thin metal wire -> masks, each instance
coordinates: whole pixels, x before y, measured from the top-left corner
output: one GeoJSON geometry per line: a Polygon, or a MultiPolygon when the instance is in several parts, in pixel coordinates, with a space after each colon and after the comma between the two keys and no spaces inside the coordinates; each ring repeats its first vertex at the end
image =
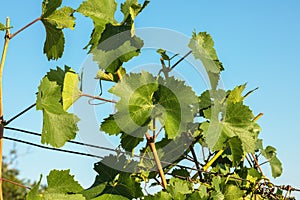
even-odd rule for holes
{"type": "Polygon", "coordinates": [[[62,152],[67,153],[78,155],[86,156],[89,157],[93,157],[103,159],[104,157],[91,154],[85,153],[74,151],[62,149],[54,148],[41,145],[33,143],[26,141],[13,138],[4,136],[3,138],[7,140],[9,140],[17,142],[26,144],[37,147],[50,150],[62,152]]]}

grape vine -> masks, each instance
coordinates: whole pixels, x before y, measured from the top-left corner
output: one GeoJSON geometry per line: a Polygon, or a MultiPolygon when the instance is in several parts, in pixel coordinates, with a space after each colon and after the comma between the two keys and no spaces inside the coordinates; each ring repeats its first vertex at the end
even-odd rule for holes
{"type": "MultiPolygon", "coordinates": [[[[88,145],[95,148],[104,148],[99,146],[73,141],[78,131],[77,123],[80,119],[68,109],[80,98],[95,99],[115,105],[116,111],[103,118],[99,128],[103,133],[120,138],[119,149],[104,149],[112,152],[93,165],[97,174],[94,184],[85,190],[74,178],[68,170],[52,170],[47,177],[47,188],[42,194],[38,191],[43,176],[27,194],[26,200],[63,199],[83,200],[122,199],[190,199],[211,199],[215,200],[230,199],[293,199],[289,193],[299,190],[290,186],[281,186],[273,184],[264,174],[260,166],[267,162],[270,166],[272,176],[277,179],[282,173],[282,165],[276,154],[276,147],[264,146],[259,134],[261,129],[257,122],[263,113],[254,114],[244,100],[257,89],[246,91],[246,84],[239,85],[231,90],[225,90],[218,87],[221,73],[225,69],[217,55],[212,37],[206,32],[193,32],[188,46],[191,50],[183,56],[161,49],[156,50],[160,56],[161,70],[156,74],[145,71],[138,73],[129,72],[123,64],[140,55],[144,44],[143,38],[138,37],[135,32],[135,20],[150,2],[146,0],[141,4],[136,0],[126,0],[119,6],[124,18],[120,22],[115,17],[118,6],[114,0],[84,0],[77,9],[62,5],[62,0],[42,0],[41,15],[30,23],[14,33],[10,33],[11,27],[8,17],[5,25],[0,22],[0,30],[5,32],[5,40],[0,69],[0,121],[1,153],[3,139],[21,142],[15,138],[3,136],[4,128],[41,137],[41,144],[52,145],[48,149],[61,148],[68,142],[78,145],[88,145]],[[111,82],[113,86],[103,90],[117,96],[117,101],[85,93],[80,85],[80,76],[69,66],[52,68],[41,80],[36,97],[36,103],[20,113],[20,115],[34,107],[43,113],[43,126],[41,134],[6,126],[19,115],[7,121],[3,119],[2,96],[2,73],[9,41],[36,22],[41,21],[45,29],[46,35],[43,51],[48,60],[57,60],[63,56],[65,42],[64,29],[68,28],[73,30],[75,26],[75,12],[91,19],[94,25],[89,42],[84,49],[92,55],[100,70],[95,75],[97,80],[111,82]],[[189,55],[202,63],[208,77],[210,88],[199,94],[183,80],[173,76],[171,72],[189,55]],[[148,189],[155,186],[158,188],[155,193],[149,194],[148,189]]],[[[91,154],[84,154],[73,151],[64,152],[97,157],[91,154]]],[[[43,146],[23,141],[26,145],[43,146]]],[[[0,189],[0,200],[4,199],[0,189]]]]}

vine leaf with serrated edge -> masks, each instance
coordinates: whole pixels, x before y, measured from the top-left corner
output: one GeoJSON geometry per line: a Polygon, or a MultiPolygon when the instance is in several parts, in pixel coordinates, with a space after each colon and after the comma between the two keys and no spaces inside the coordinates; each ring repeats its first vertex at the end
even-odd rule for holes
{"type": "Polygon", "coordinates": [[[168,139],[173,139],[178,136],[183,132],[186,131],[188,123],[192,123],[194,118],[195,113],[197,109],[198,103],[198,99],[191,87],[185,85],[185,81],[178,80],[173,77],[170,77],[165,80],[159,78],[159,89],[155,92],[154,96],[156,103],[153,112],[154,117],[157,117],[164,128],[168,139]]]}
{"type": "Polygon", "coordinates": [[[273,146],[268,146],[264,149],[263,150],[262,143],[259,148],[262,155],[268,160],[270,165],[273,178],[275,178],[279,177],[282,173],[283,169],[282,168],[282,164],[280,160],[278,159],[277,155],[276,148],[272,147],[273,146]]]}
{"type": "Polygon", "coordinates": [[[76,11],[69,7],[62,7],[61,9],[57,10],[61,5],[62,0],[44,0],[42,4],[42,11],[41,20],[45,28],[46,32],[46,39],[44,45],[44,52],[49,60],[53,59],[54,60],[61,58],[64,50],[65,38],[62,30],[65,28],[69,28],[73,31],[75,24],[73,14],[76,11]]]}
{"type": "MultiPolygon", "coordinates": [[[[258,132],[260,131],[260,127],[256,123],[252,121],[254,117],[252,112],[249,107],[243,104],[244,97],[243,99],[242,93],[246,85],[238,86],[231,91],[227,91],[226,99],[219,97],[218,91],[212,93],[214,101],[212,103],[210,108],[203,111],[206,118],[211,120],[207,122],[202,123],[201,128],[204,132],[206,142],[209,147],[215,150],[219,150],[225,147],[225,144],[227,140],[236,136],[238,137],[245,152],[253,152],[255,151],[258,132]],[[219,119],[221,114],[223,119],[219,119]]],[[[210,105],[209,104],[207,95],[201,97],[206,106],[210,105]]],[[[239,160],[240,154],[241,152],[237,151],[232,153],[235,155],[235,161],[239,160]]],[[[238,149],[232,148],[233,151],[238,149]]],[[[224,97],[224,93],[222,96],[224,97]]]]}
{"type": "MultiPolygon", "coordinates": [[[[139,143],[143,137],[148,128],[148,124],[150,121],[151,112],[154,106],[152,101],[152,97],[154,93],[158,88],[158,83],[156,79],[149,73],[144,71],[140,74],[136,74],[132,73],[123,77],[122,81],[117,83],[110,91],[112,93],[120,97],[120,101],[115,105],[118,110],[115,114],[104,120],[101,125],[101,130],[107,133],[115,135],[119,134],[121,132],[126,135],[133,136],[138,140],[135,144],[139,143]]],[[[122,136],[123,139],[122,144],[130,144],[125,140],[132,139],[131,137],[122,136]]],[[[131,151],[133,146],[132,145],[126,146],[128,145],[124,146],[127,150],[131,151]]]]}
{"type": "Polygon", "coordinates": [[[121,145],[127,149],[125,150],[130,150],[141,141],[148,128],[149,122],[154,118],[158,118],[165,129],[165,133],[170,140],[176,137],[186,130],[188,123],[193,122],[195,112],[198,101],[197,97],[190,87],[186,86],[183,81],[176,80],[173,76],[165,80],[162,79],[159,81],[153,77],[150,73],[143,72],[139,74],[132,73],[126,76],[111,89],[110,92],[120,97],[120,101],[116,104],[117,112],[104,120],[101,125],[101,130],[112,135],[117,135],[122,132],[121,140],[122,139],[121,144],[129,144],[135,136],[137,141],[131,143],[131,145],[121,145]],[[126,137],[122,134],[133,136],[134,137],[126,137]]]}
{"type": "Polygon", "coordinates": [[[224,70],[222,63],[219,61],[218,57],[214,48],[214,41],[213,41],[211,36],[205,32],[199,32],[197,35],[196,32],[193,32],[192,37],[188,46],[192,51],[193,54],[196,59],[200,59],[204,66],[208,75],[212,89],[216,89],[219,81],[220,76],[220,72],[224,70]]]}
{"type": "MultiPolygon", "coordinates": [[[[42,143],[50,144],[51,146],[58,147],[62,147],[69,139],[74,139],[78,130],[77,125],[79,118],[75,115],[67,112],[63,109],[62,100],[63,85],[58,85],[61,84],[61,78],[65,77],[60,68],[57,68],[57,71],[53,70],[48,73],[42,80],[38,90],[36,105],[36,110],[43,110],[43,120],[42,139],[42,143]],[[51,80],[50,82],[49,77],[51,80]]],[[[66,70],[70,69],[66,67],[66,70]]]]}
{"type": "Polygon", "coordinates": [[[136,171],[137,162],[133,161],[128,161],[124,155],[118,156],[109,155],[103,158],[100,162],[96,163],[94,169],[98,174],[95,181],[93,185],[89,190],[89,193],[84,192],[90,196],[87,197],[92,198],[103,195],[107,196],[109,194],[119,195],[130,199],[135,198],[141,197],[143,195],[142,190],[140,183],[135,181],[135,178],[130,174],[136,171]],[[91,193],[94,187],[98,187],[100,186],[99,190],[91,193]],[[126,171],[132,172],[130,173],[126,171]]]}
{"type": "Polygon", "coordinates": [[[115,1],[111,0],[96,1],[94,0],[89,0],[84,2],[83,2],[77,10],[83,15],[91,18],[94,23],[94,29],[89,43],[86,47],[90,46],[89,53],[93,53],[93,60],[97,62],[100,69],[104,70],[104,72],[114,74],[121,67],[123,63],[128,61],[139,54],[144,42],[134,34],[134,18],[145,8],[149,1],[146,1],[142,6],[135,0],[128,0],[121,4],[121,11],[124,16],[123,22],[119,23],[115,20],[114,16],[117,6],[115,1]]]}
{"type": "Polygon", "coordinates": [[[39,181],[30,192],[26,195],[26,200],[38,200],[51,199],[70,200],[68,199],[77,200],[83,200],[87,199],[80,193],[84,192],[82,187],[78,182],[74,180],[74,176],[73,176],[69,174],[70,170],[52,170],[47,177],[47,180],[48,186],[42,196],[39,193],[38,189],[41,181],[42,176],[39,181]]]}

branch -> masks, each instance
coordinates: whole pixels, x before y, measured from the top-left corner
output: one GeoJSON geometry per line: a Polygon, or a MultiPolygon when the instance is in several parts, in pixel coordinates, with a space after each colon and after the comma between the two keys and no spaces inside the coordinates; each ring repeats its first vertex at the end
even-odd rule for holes
{"type": "Polygon", "coordinates": [[[2,80],[3,71],[7,53],[8,45],[10,40],[9,35],[10,37],[10,19],[8,16],[6,19],[6,31],[4,44],[2,56],[0,66],[0,122],[0,164],[0,200],[3,200],[2,181],[2,158],[3,152],[2,154],[3,144],[3,134],[4,130],[3,121],[3,108],[2,89],[2,80]]]}
{"type": "Polygon", "coordinates": [[[161,178],[162,183],[161,183],[164,189],[168,188],[167,187],[167,184],[164,172],[159,158],[157,152],[154,142],[153,138],[151,138],[151,137],[147,132],[146,134],[147,144],[148,144],[153,154],[154,159],[156,163],[159,174],[161,178]]]}
{"type": "Polygon", "coordinates": [[[190,150],[192,154],[194,163],[195,163],[197,171],[198,171],[198,175],[201,181],[203,179],[200,169],[196,154],[194,150],[194,146],[192,144],[190,147],[190,150]]]}
{"type": "Polygon", "coordinates": [[[100,96],[94,96],[87,94],[83,94],[79,95],[82,96],[94,99],[106,102],[113,103],[117,103],[117,101],[107,99],[99,97],[100,96]]]}
{"type": "Polygon", "coordinates": [[[8,35],[9,39],[11,39],[17,35],[21,32],[25,30],[25,29],[29,27],[40,20],[42,19],[40,17],[34,20],[28,24],[26,25],[22,28],[15,32],[16,33],[10,34],[8,35]]]}
{"type": "Polygon", "coordinates": [[[2,181],[7,182],[12,184],[26,189],[31,190],[31,188],[22,184],[15,182],[5,178],[1,178],[0,181],[2,181]]]}
{"type": "Polygon", "coordinates": [[[181,62],[189,55],[193,52],[191,51],[190,51],[186,54],[173,65],[170,69],[170,72],[172,70],[181,62]]]}

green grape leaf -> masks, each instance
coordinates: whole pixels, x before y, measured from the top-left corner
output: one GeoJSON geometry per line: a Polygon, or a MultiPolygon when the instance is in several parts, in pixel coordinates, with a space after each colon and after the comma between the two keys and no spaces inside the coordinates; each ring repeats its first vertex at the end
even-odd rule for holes
{"type": "Polygon", "coordinates": [[[106,72],[114,74],[122,65],[125,61],[126,62],[139,54],[144,42],[134,34],[134,24],[133,22],[135,18],[143,9],[148,4],[148,0],[142,5],[138,4],[138,2],[134,0],[126,0],[121,6],[121,10],[124,15],[124,19],[122,23],[118,23],[114,18],[114,14],[116,10],[116,2],[112,0],[97,1],[93,0],[89,0],[82,3],[78,9],[79,12],[93,20],[94,24],[94,29],[89,43],[86,48],[90,46],[89,53],[93,53],[93,60],[97,62],[100,69],[104,69],[106,72]]]}
{"type": "Polygon", "coordinates": [[[46,22],[42,23],[44,24],[46,31],[46,39],[44,45],[44,52],[49,60],[51,59],[56,60],[59,58],[61,58],[64,50],[64,46],[65,40],[64,35],[61,29],[58,29],[46,22]]]}
{"type": "Polygon", "coordinates": [[[217,56],[216,52],[214,48],[214,43],[210,35],[205,32],[201,32],[197,34],[194,32],[191,39],[189,44],[189,48],[191,48],[193,54],[196,59],[200,59],[202,62],[205,68],[209,78],[212,89],[216,89],[219,80],[220,72],[224,70],[222,63],[219,60],[217,56]]]}
{"type": "Polygon", "coordinates": [[[132,73],[129,75],[123,77],[122,81],[118,82],[110,91],[112,93],[120,97],[120,101],[115,105],[118,110],[113,116],[106,118],[102,124],[100,129],[110,134],[118,134],[121,132],[126,136],[122,136],[122,144],[128,144],[124,146],[127,150],[132,150],[133,145],[128,146],[129,143],[132,142],[132,138],[137,136],[136,142],[131,144],[137,145],[145,133],[149,126],[147,126],[151,119],[150,118],[152,109],[154,106],[152,101],[152,97],[154,93],[158,88],[158,84],[155,78],[151,74],[146,72],[142,72],[141,74],[136,74],[132,73]],[[132,137],[127,137],[126,135],[132,136],[132,137]]]}
{"type": "Polygon", "coordinates": [[[95,164],[94,170],[98,173],[94,185],[93,183],[93,188],[101,185],[100,190],[101,188],[101,194],[111,194],[120,195],[131,199],[139,197],[143,195],[141,187],[139,182],[136,182],[134,177],[129,173],[127,171],[134,173],[136,170],[137,162],[133,161],[128,162],[128,161],[124,155],[120,156],[115,156],[111,155],[106,157],[101,161],[95,164]],[[103,187],[104,182],[106,184],[104,188],[103,187]]]}
{"type": "Polygon", "coordinates": [[[42,15],[42,21],[46,21],[54,27],[55,27],[58,29],[69,28],[72,30],[74,29],[75,25],[75,17],[73,17],[73,13],[76,12],[71,7],[67,7],[65,6],[58,10],[55,10],[51,15],[47,16],[42,15]]]}
{"type": "Polygon", "coordinates": [[[47,193],[47,192],[44,194],[45,200],[51,199],[52,200],[86,200],[86,198],[81,194],[68,194],[52,193],[47,193]]]}
{"type": "MultiPolygon", "coordinates": [[[[144,1],[143,5],[139,4],[138,5],[138,0],[126,0],[125,2],[121,4],[121,12],[123,13],[124,17],[123,23],[125,23],[128,19],[129,16],[132,19],[130,20],[134,21],[135,17],[147,6],[150,1],[144,1]]],[[[132,22],[132,24],[134,23],[132,22]]]]}
{"type": "Polygon", "coordinates": [[[242,200],[244,198],[242,198],[244,194],[244,192],[237,186],[233,185],[229,184],[231,185],[226,186],[224,194],[224,200],[240,200],[238,199],[242,200]]]}
{"type": "Polygon", "coordinates": [[[130,199],[123,196],[114,194],[104,194],[102,195],[92,199],[93,200],[128,200],[130,199]]]}
{"type": "Polygon", "coordinates": [[[204,112],[206,118],[210,119],[210,123],[203,123],[200,128],[204,130],[204,134],[206,138],[206,142],[209,147],[215,150],[219,150],[224,147],[216,144],[222,143],[228,139],[237,136],[242,143],[243,151],[250,152],[254,152],[256,147],[256,142],[258,133],[260,130],[259,126],[255,123],[252,120],[254,116],[252,112],[248,106],[243,105],[243,102],[236,103],[228,102],[225,107],[218,109],[213,107],[217,106],[221,106],[217,103],[210,109],[215,109],[215,112],[204,112]],[[221,121],[219,118],[220,110],[223,115],[221,121]],[[225,112],[224,108],[227,110],[225,112]]]}
{"type": "Polygon", "coordinates": [[[42,198],[39,193],[39,187],[42,179],[42,175],[40,175],[40,179],[39,180],[34,186],[27,194],[26,196],[26,200],[42,200],[42,198]]]}
{"type": "Polygon", "coordinates": [[[131,176],[131,174],[122,172],[124,173],[120,173],[119,180],[118,178],[118,182],[116,185],[108,186],[104,192],[105,193],[109,193],[121,195],[131,199],[133,198],[137,198],[143,196],[142,187],[141,189],[140,183],[136,181],[134,177],[131,176]]]}
{"type": "Polygon", "coordinates": [[[119,127],[115,120],[113,115],[108,116],[110,117],[104,119],[104,120],[101,124],[100,130],[105,132],[109,134],[110,135],[117,135],[123,131],[119,128],[119,127]]]}
{"type": "Polygon", "coordinates": [[[78,193],[83,191],[83,189],[82,187],[78,182],[74,180],[74,176],[72,175],[70,175],[70,170],[52,170],[47,177],[47,181],[48,185],[47,192],[51,193],[52,192],[65,194],[70,193],[78,193]]]}
{"type": "Polygon", "coordinates": [[[5,31],[6,30],[6,26],[4,24],[0,23],[0,31],[5,31]]]}
{"type": "Polygon", "coordinates": [[[234,166],[238,166],[238,165],[241,161],[243,157],[243,152],[242,143],[240,139],[236,136],[234,137],[229,139],[228,143],[229,143],[230,148],[232,156],[232,160],[230,161],[232,161],[234,166]]]}
{"type": "Polygon", "coordinates": [[[158,91],[155,92],[155,96],[156,104],[152,114],[153,117],[157,117],[164,128],[168,139],[173,139],[179,135],[183,132],[187,130],[187,125],[193,122],[195,111],[196,113],[198,103],[198,99],[191,87],[185,85],[185,81],[178,80],[173,77],[170,77],[166,80],[160,79],[160,83],[158,91]]]}
{"type": "Polygon", "coordinates": [[[152,195],[146,196],[143,198],[146,200],[171,200],[173,199],[170,193],[169,192],[161,191],[159,192],[153,196],[152,195]]]}
{"type": "Polygon", "coordinates": [[[50,69],[49,73],[48,71],[46,76],[48,77],[49,81],[54,81],[60,86],[63,88],[63,86],[65,75],[68,72],[74,72],[70,67],[65,65],[65,69],[63,70],[59,67],[58,67],[54,70],[55,69],[50,69]]]}
{"type": "Polygon", "coordinates": [[[282,164],[280,160],[276,157],[273,157],[270,161],[270,163],[272,174],[273,177],[276,178],[280,176],[281,176],[283,170],[282,168],[282,164]]]}
{"type": "Polygon", "coordinates": [[[242,93],[244,90],[246,86],[246,84],[241,85],[236,87],[231,91],[229,91],[228,100],[229,101],[234,102],[232,103],[242,102],[244,99],[244,95],[243,97],[242,93]]]}
{"type": "Polygon", "coordinates": [[[73,176],[69,174],[70,170],[52,170],[48,176],[47,175],[47,180],[48,186],[44,193],[43,194],[39,194],[39,190],[38,190],[41,180],[42,176],[39,181],[30,192],[26,195],[26,200],[45,200],[49,199],[58,200],[85,200],[86,198],[81,194],[79,193],[83,192],[83,188],[82,187],[78,182],[74,180],[74,176],[73,176]]]}
{"type": "Polygon", "coordinates": [[[102,1],[94,0],[87,0],[82,3],[77,10],[77,11],[87,17],[91,18],[93,21],[94,25],[94,29],[92,35],[88,45],[86,46],[89,47],[90,45],[90,52],[97,47],[101,38],[101,36],[106,27],[107,22],[108,23],[113,23],[113,24],[117,23],[115,19],[114,20],[114,15],[117,8],[117,3],[113,0],[100,0],[102,1]]]}
{"type": "MultiPolygon", "coordinates": [[[[123,65],[123,63],[128,61],[134,57],[135,56],[139,55],[141,49],[143,45],[143,41],[139,38],[135,36],[131,38],[128,38],[127,34],[131,34],[130,33],[125,31],[119,35],[115,36],[114,37],[113,34],[118,34],[116,33],[109,33],[112,37],[99,44],[98,48],[92,51],[93,55],[93,60],[97,62],[99,66],[99,68],[104,69],[106,72],[113,73],[117,72],[119,68],[123,65]]],[[[110,29],[106,28],[105,33],[110,29]]]]}
{"type": "Polygon", "coordinates": [[[276,148],[275,148],[271,146],[267,146],[264,150],[261,150],[262,155],[269,161],[271,167],[272,175],[275,178],[279,177],[282,173],[282,165],[280,161],[277,157],[276,148]]]}
{"type": "Polygon", "coordinates": [[[43,122],[42,139],[42,143],[50,144],[55,147],[60,147],[64,145],[69,139],[74,139],[78,130],[76,125],[79,120],[74,114],[70,114],[63,110],[63,106],[60,102],[62,97],[61,96],[61,88],[55,81],[51,81],[46,77],[44,77],[41,82],[37,96],[36,107],[37,110],[43,110],[43,122]]]}
{"type": "Polygon", "coordinates": [[[205,186],[201,184],[198,189],[199,190],[192,193],[192,194],[188,196],[187,200],[206,200],[208,199],[208,195],[206,186],[205,186]]]}
{"type": "Polygon", "coordinates": [[[214,191],[212,192],[210,198],[211,196],[212,200],[224,200],[225,197],[224,196],[221,191],[214,191]]]}
{"type": "Polygon", "coordinates": [[[121,65],[117,71],[118,72],[112,73],[110,73],[105,71],[101,69],[97,72],[96,79],[104,80],[107,81],[118,82],[119,80],[118,73],[123,77],[126,73],[125,67],[124,69],[121,65]]]}
{"type": "Polygon", "coordinates": [[[61,58],[64,50],[64,45],[65,41],[63,32],[62,31],[63,28],[67,28],[74,29],[75,24],[74,21],[75,19],[72,14],[76,11],[69,7],[64,7],[58,10],[56,9],[61,6],[62,0],[44,0],[42,4],[42,11],[41,20],[45,28],[46,32],[46,39],[44,45],[44,52],[49,60],[53,59],[54,60],[61,58]]]}
{"type": "Polygon", "coordinates": [[[212,99],[210,98],[212,98],[209,90],[206,90],[206,91],[202,93],[199,97],[199,110],[201,110],[209,108],[212,104],[212,99]]]}
{"type": "Polygon", "coordinates": [[[62,0],[44,0],[42,3],[42,15],[43,17],[47,17],[51,15],[62,3],[62,0]]]}
{"type": "Polygon", "coordinates": [[[145,139],[142,136],[141,138],[129,135],[123,134],[122,134],[120,143],[121,145],[124,149],[125,150],[130,152],[131,151],[141,142],[145,139]]]}
{"type": "Polygon", "coordinates": [[[66,111],[79,97],[80,99],[81,92],[78,87],[79,81],[79,79],[78,74],[76,74],[72,72],[67,72],[65,75],[64,79],[62,95],[63,105],[63,109],[66,111]]]}
{"type": "Polygon", "coordinates": [[[167,189],[168,193],[169,191],[170,193],[174,199],[185,199],[185,195],[193,192],[193,184],[191,182],[177,178],[171,178],[169,182],[169,187],[167,189]]]}

